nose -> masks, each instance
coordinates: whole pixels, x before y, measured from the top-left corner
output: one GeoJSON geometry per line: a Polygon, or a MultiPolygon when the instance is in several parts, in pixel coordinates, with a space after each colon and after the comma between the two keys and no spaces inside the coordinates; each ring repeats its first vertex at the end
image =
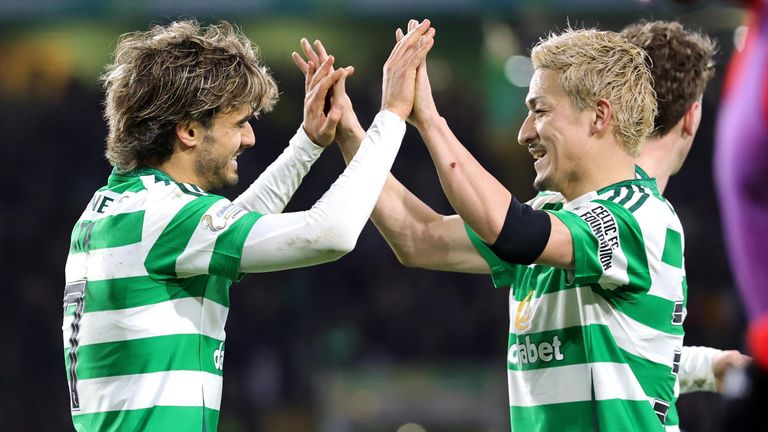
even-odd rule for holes
{"type": "Polygon", "coordinates": [[[255,135],[252,127],[250,123],[246,122],[244,129],[241,135],[241,146],[247,148],[253,146],[255,143],[255,135]]]}
{"type": "Polygon", "coordinates": [[[533,142],[538,138],[537,132],[534,123],[534,117],[532,113],[529,113],[520,128],[518,135],[518,143],[521,145],[528,145],[533,142]]]}

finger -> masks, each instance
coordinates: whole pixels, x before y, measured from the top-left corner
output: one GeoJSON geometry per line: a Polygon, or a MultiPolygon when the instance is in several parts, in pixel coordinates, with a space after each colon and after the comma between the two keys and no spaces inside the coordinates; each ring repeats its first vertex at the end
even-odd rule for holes
{"type": "Polygon", "coordinates": [[[321,61],[324,61],[328,56],[328,55],[321,41],[319,40],[315,40],[314,44],[315,50],[318,54],[321,61]]]}
{"type": "Polygon", "coordinates": [[[418,25],[418,21],[414,19],[409,20],[409,21],[407,29],[408,29],[408,32],[410,32],[418,25]]]}
{"type": "Polygon", "coordinates": [[[396,31],[396,41],[398,41],[399,42],[404,36],[402,29],[398,28],[396,31]]]}
{"type": "Polygon", "coordinates": [[[312,48],[309,42],[305,37],[300,40],[300,45],[305,55],[309,61],[314,61],[317,66],[323,63],[325,59],[321,60],[319,58],[312,48]]]}
{"type": "Polygon", "coordinates": [[[296,52],[294,51],[291,55],[293,61],[299,70],[305,75],[306,75],[309,68],[309,64],[296,52]]]}
{"type": "Polygon", "coordinates": [[[421,36],[427,33],[430,28],[430,21],[426,19],[404,36],[395,46],[388,60],[402,56],[408,49],[417,44],[421,36]]]}
{"type": "Polygon", "coordinates": [[[310,81],[309,89],[314,88],[318,83],[321,80],[327,76],[331,73],[334,60],[335,60],[333,56],[329,56],[322,64],[315,73],[310,81]]]}
{"type": "Polygon", "coordinates": [[[351,76],[355,73],[355,69],[354,66],[348,66],[343,69],[346,71],[346,77],[351,76]]]}
{"type": "Polygon", "coordinates": [[[345,73],[342,76],[333,86],[333,91],[334,97],[332,101],[333,104],[337,100],[336,97],[342,98],[341,97],[346,94],[345,82],[347,77],[350,75],[347,71],[347,67],[344,70],[345,73]]]}
{"type": "Polygon", "coordinates": [[[327,115],[325,121],[319,130],[319,134],[323,137],[323,141],[330,141],[335,134],[335,130],[341,119],[343,113],[342,109],[338,106],[332,106],[327,115]]]}
{"type": "Polygon", "coordinates": [[[305,94],[309,92],[311,88],[311,85],[312,79],[316,72],[316,67],[314,62],[313,61],[309,61],[307,65],[307,70],[305,74],[305,94]]]}
{"type": "Polygon", "coordinates": [[[417,48],[404,56],[403,60],[407,66],[405,67],[416,67],[424,61],[428,52],[430,51],[434,44],[434,29],[431,29],[426,36],[422,36],[419,41],[419,44],[417,48]]]}
{"type": "MultiPolygon", "coordinates": [[[[333,98],[331,102],[331,107],[324,123],[321,127],[319,131],[320,134],[326,137],[330,137],[334,135],[337,126],[343,114],[343,107],[337,98],[333,98]]],[[[345,91],[345,86],[346,74],[343,72],[339,78],[333,86],[335,95],[342,95],[345,91]]]]}
{"type": "Polygon", "coordinates": [[[307,95],[308,100],[307,103],[312,109],[322,110],[325,105],[325,99],[329,90],[340,78],[346,74],[345,69],[337,69],[337,70],[323,77],[317,84],[313,86],[311,91],[307,95]]]}

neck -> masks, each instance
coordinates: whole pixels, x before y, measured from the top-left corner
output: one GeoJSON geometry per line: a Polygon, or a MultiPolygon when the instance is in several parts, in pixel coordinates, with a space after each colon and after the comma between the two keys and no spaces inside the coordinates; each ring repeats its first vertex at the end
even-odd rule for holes
{"type": "Polygon", "coordinates": [[[568,202],[585,194],[622,181],[630,180],[634,178],[634,173],[635,159],[622,150],[605,154],[586,156],[590,164],[590,169],[578,173],[578,178],[575,177],[565,182],[566,186],[561,189],[561,192],[568,202]]]}
{"type": "Polygon", "coordinates": [[[161,163],[152,163],[148,166],[160,170],[172,178],[176,182],[193,184],[205,189],[205,186],[199,177],[195,173],[194,162],[189,151],[189,154],[177,151],[168,159],[161,163]]]}
{"type": "Polygon", "coordinates": [[[636,159],[636,163],[650,176],[656,178],[657,185],[659,192],[663,194],[670,178],[676,168],[673,166],[676,161],[669,149],[674,148],[670,132],[664,136],[660,137],[651,137],[646,140],[642,147],[641,155],[636,159]]]}

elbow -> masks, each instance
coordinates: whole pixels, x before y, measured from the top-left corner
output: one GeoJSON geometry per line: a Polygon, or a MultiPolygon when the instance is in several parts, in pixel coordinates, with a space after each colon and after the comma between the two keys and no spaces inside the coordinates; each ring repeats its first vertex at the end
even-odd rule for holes
{"type": "Polygon", "coordinates": [[[337,226],[333,227],[330,227],[323,233],[321,243],[324,244],[323,248],[331,260],[335,261],[354,250],[359,236],[359,231],[353,231],[348,228],[350,227],[337,226]]]}
{"type": "Polygon", "coordinates": [[[422,268],[423,266],[421,262],[419,261],[417,257],[412,254],[406,253],[402,251],[395,251],[396,257],[400,264],[405,267],[412,268],[422,268]]]}

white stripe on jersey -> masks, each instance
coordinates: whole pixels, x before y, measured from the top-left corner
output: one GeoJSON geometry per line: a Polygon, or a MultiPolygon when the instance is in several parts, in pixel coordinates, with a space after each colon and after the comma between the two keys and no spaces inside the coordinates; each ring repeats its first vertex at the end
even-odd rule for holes
{"type": "Polygon", "coordinates": [[[135,243],[129,245],[91,250],[87,252],[71,253],[67,261],[65,271],[67,281],[86,280],[96,281],[139,276],[147,276],[148,274],[144,264],[148,251],[142,248],[142,243],[135,243]],[[113,264],[117,262],[122,264],[118,266],[113,264]],[[87,270],[85,275],[79,274],[87,270]]]}
{"type": "Polygon", "coordinates": [[[103,213],[92,210],[90,204],[84,211],[79,220],[87,220],[94,221],[108,217],[144,210],[145,198],[147,191],[143,190],[138,192],[125,192],[121,194],[107,190],[94,193],[94,199],[98,196],[103,196],[113,200],[103,213]]]}
{"type": "Polygon", "coordinates": [[[627,364],[601,362],[603,363],[579,364],[520,371],[508,370],[508,382],[510,406],[530,407],[549,404],[588,401],[592,399],[592,380],[594,384],[595,400],[619,399],[628,400],[649,400],[636,380],[629,380],[625,378],[632,375],[632,371],[627,364]],[[535,392],[530,391],[530,387],[535,387],[535,392]]]}
{"type": "MultiPolygon", "coordinates": [[[[229,309],[209,300],[203,300],[199,297],[189,297],[150,305],[118,310],[85,313],[81,318],[78,338],[80,346],[101,343],[140,339],[151,337],[181,334],[202,334],[218,340],[225,340],[224,326],[229,309]],[[200,301],[206,301],[201,309],[200,301]]],[[[65,317],[62,328],[63,332],[64,347],[68,349],[73,315],[65,317]]]]}
{"type": "Polygon", "coordinates": [[[143,409],[155,406],[205,406],[219,411],[221,399],[221,376],[199,371],[166,371],[142,374],[78,380],[77,386],[80,399],[80,411],[73,411],[72,416],[101,412],[143,409]]]}
{"type": "Polygon", "coordinates": [[[674,302],[683,301],[682,283],[685,273],[680,271],[675,271],[675,268],[663,262],[659,262],[660,270],[656,274],[649,291],[649,294],[674,302]]]}

